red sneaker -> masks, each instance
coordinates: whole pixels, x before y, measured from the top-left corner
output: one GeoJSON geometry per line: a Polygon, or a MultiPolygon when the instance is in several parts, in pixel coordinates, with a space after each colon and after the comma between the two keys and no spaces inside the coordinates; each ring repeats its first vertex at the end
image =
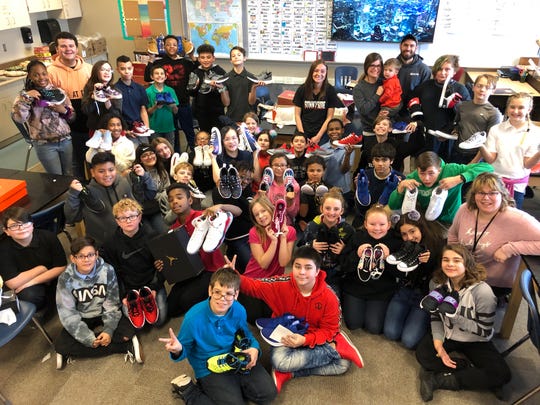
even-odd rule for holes
{"type": "Polygon", "coordinates": [[[351,134],[339,140],[333,141],[332,144],[336,146],[344,146],[349,145],[355,148],[360,148],[363,146],[359,144],[361,143],[363,138],[362,135],[357,135],[353,133],[351,133],[351,134]]]}
{"type": "Polygon", "coordinates": [[[139,292],[135,290],[132,290],[127,293],[127,297],[128,317],[130,321],[135,328],[139,329],[143,327],[145,322],[145,317],[143,311],[141,300],[139,292]]]}
{"type": "Polygon", "coordinates": [[[282,372],[275,370],[277,369],[272,368],[272,377],[276,386],[278,394],[281,391],[283,384],[293,378],[293,374],[290,372],[282,372]]]}
{"type": "Polygon", "coordinates": [[[150,288],[146,286],[139,290],[141,306],[142,308],[145,320],[150,324],[154,324],[158,320],[159,316],[159,309],[155,299],[150,288]]]}
{"type": "Polygon", "coordinates": [[[362,357],[358,350],[347,335],[342,330],[334,337],[334,341],[336,346],[336,350],[342,358],[350,361],[356,364],[359,368],[363,368],[364,365],[362,357]]]}
{"type": "Polygon", "coordinates": [[[272,230],[277,234],[281,234],[281,229],[286,220],[285,216],[286,212],[286,203],[284,199],[279,199],[276,201],[275,208],[272,223],[272,230]]]}

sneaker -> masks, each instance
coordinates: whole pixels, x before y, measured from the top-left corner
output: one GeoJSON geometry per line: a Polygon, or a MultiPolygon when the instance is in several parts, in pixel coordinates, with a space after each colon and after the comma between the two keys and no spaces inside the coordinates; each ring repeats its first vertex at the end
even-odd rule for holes
{"type": "Polygon", "coordinates": [[[248,374],[250,370],[246,369],[247,364],[251,361],[251,356],[247,353],[239,352],[234,353],[227,353],[210,357],[207,361],[207,367],[211,372],[216,373],[223,373],[233,371],[236,373],[244,374],[248,374]]]}
{"type": "Polygon", "coordinates": [[[214,251],[221,246],[225,238],[226,233],[231,224],[233,219],[233,215],[229,212],[221,211],[217,211],[213,216],[208,218],[209,228],[205,239],[202,247],[204,251],[209,253],[214,251]]]}
{"type": "Polygon", "coordinates": [[[373,248],[372,257],[372,261],[371,278],[375,280],[380,278],[384,271],[385,267],[384,263],[385,263],[384,251],[378,244],[373,248]]]}
{"type": "Polygon", "coordinates": [[[139,293],[141,304],[146,322],[150,324],[156,323],[159,317],[159,310],[158,306],[151,289],[145,286],[139,290],[139,293]]]}
{"type": "Polygon", "coordinates": [[[396,189],[399,182],[399,178],[398,177],[395,173],[396,172],[392,171],[385,181],[385,185],[383,191],[380,196],[378,202],[383,205],[387,205],[388,203],[389,198],[392,192],[396,189]]]}
{"type": "Polygon", "coordinates": [[[129,350],[128,351],[128,355],[132,354],[135,360],[138,364],[143,364],[144,362],[144,355],[142,347],[136,335],[134,335],[131,340],[131,346],[129,350]]]}
{"type": "Polygon", "coordinates": [[[111,151],[112,149],[112,144],[113,142],[111,132],[108,130],[106,130],[103,134],[101,146],[101,150],[102,149],[106,151],[111,151]]]}
{"type": "Polygon", "coordinates": [[[285,326],[291,323],[297,319],[295,316],[289,313],[284,313],[282,316],[270,318],[260,318],[256,319],[255,324],[260,330],[270,327],[275,328],[279,324],[285,326]]]}
{"type": "Polygon", "coordinates": [[[162,92],[164,98],[165,104],[176,104],[176,102],[172,96],[169,92],[164,92],[163,94],[162,92]]]}
{"type": "Polygon", "coordinates": [[[475,133],[474,133],[470,138],[463,142],[459,143],[459,148],[468,150],[469,149],[473,149],[478,148],[483,145],[486,141],[487,139],[487,135],[485,131],[480,131],[475,133]]]}
{"type": "Polygon", "coordinates": [[[164,93],[156,93],[155,98],[157,106],[158,105],[164,105],[166,104],[165,99],[164,93]]]}
{"type": "Polygon", "coordinates": [[[220,170],[219,175],[220,178],[218,187],[218,191],[221,196],[222,197],[226,199],[231,198],[232,194],[232,191],[230,187],[229,180],[229,171],[226,164],[223,164],[223,166],[220,170]]]}
{"type": "Polygon", "coordinates": [[[137,136],[141,137],[145,137],[149,136],[154,133],[154,130],[152,130],[146,127],[143,123],[138,121],[134,121],[133,123],[132,132],[137,136]]]}
{"type": "Polygon", "coordinates": [[[218,83],[222,83],[228,80],[230,76],[226,75],[220,75],[214,72],[210,71],[205,75],[204,83],[209,84],[213,82],[218,83]]]}
{"type": "Polygon", "coordinates": [[[109,99],[103,90],[104,89],[95,89],[93,92],[93,97],[95,101],[101,102],[105,102],[109,99]]]}
{"type": "Polygon", "coordinates": [[[192,379],[188,375],[182,374],[171,381],[172,391],[182,399],[185,401],[185,393],[194,386],[192,379]]]}
{"type": "Polygon", "coordinates": [[[442,97],[442,100],[440,100],[439,105],[440,108],[453,109],[458,103],[462,101],[462,97],[460,93],[455,92],[446,97],[442,97]]]}
{"type": "Polygon", "coordinates": [[[44,88],[40,90],[39,91],[39,92],[41,96],[41,100],[42,100],[46,101],[48,105],[59,105],[63,103],[66,99],[66,96],[60,89],[56,88],[52,88],[48,89],[44,88]]]}
{"type": "Polygon", "coordinates": [[[353,133],[351,133],[351,134],[339,140],[336,140],[332,142],[333,145],[338,146],[347,146],[347,145],[351,146],[355,148],[360,148],[362,147],[361,143],[363,138],[362,135],[357,135],[353,133]]]}
{"type": "Polygon", "coordinates": [[[202,216],[197,217],[192,220],[192,226],[195,228],[189,240],[187,245],[186,250],[189,254],[196,254],[200,249],[204,241],[209,229],[209,224],[206,216],[202,216]]]}
{"type": "Polygon", "coordinates": [[[286,382],[293,378],[293,373],[291,372],[282,372],[272,368],[271,375],[276,387],[278,393],[280,392],[285,382],[286,382]]]}
{"type": "Polygon", "coordinates": [[[428,221],[433,221],[437,219],[440,215],[443,209],[446,200],[448,195],[448,190],[437,187],[432,193],[428,207],[425,214],[425,219],[428,221]]]}
{"type": "Polygon", "coordinates": [[[247,151],[253,152],[256,150],[260,150],[260,146],[259,145],[254,137],[248,129],[245,123],[241,123],[240,126],[239,132],[239,136],[244,139],[243,140],[247,151]]]}
{"type": "Polygon", "coordinates": [[[273,215],[272,224],[272,229],[276,234],[281,234],[281,230],[283,225],[286,221],[286,208],[287,208],[285,200],[281,199],[278,199],[275,204],[275,207],[273,215]]]}
{"type": "Polygon", "coordinates": [[[270,345],[276,347],[283,346],[283,343],[272,338],[273,333],[275,332],[276,328],[280,329],[280,335],[289,334],[298,334],[303,335],[307,332],[308,328],[307,322],[303,319],[295,319],[286,325],[282,325],[280,324],[274,327],[267,327],[260,330],[261,337],[270,345]]]}
{"type": "Polygon", "coordinates": [[[245,331],[241,328],[235,332],[235,334],[232,349],[233,352],[240,352],[247,349],[251,346],[251,340],[250,338],[246,336],[245,331]]]}
{"type": "Polygon", "coordinates": [[[262,191],[267,191],[274,180],[274,175],[273,171],[270,167],[266,167],[263,171],[262,178],[259,189],[262,191]]]}
{"type": "Polygon", "coordinates": [[[143,327],[145,322],[145,318],[139,293],[137,290],[131,290],[127,293],[127,297],[128,318],[132,324],[137,330],[143,327]]]}
{"type": "Polygon", "coordinates": [[[458,291],[453,291],[446,295],[443,300],[438,307],[439,313],[452,317],[456,315],[457,309],[459,305],[459,295],[458,291]]]}
{"type": "Polygon", "coordinates": [[[213,149],[212,154],[217,155],[221,154],[222,150],[221,143],[221,134],[218,128],[214,127],[211,129],[211,133],[209,145],[214,148],[213,149]]]}
{"type": "Polygon", "coordinates": [[[371,272],[373,252],[373,247],[367,247],[363,252],[358,263],[357,270],[358,277],[361,281],[366,282],[371,278],[371,272]]]}
{"type": "Polygon", "coordinates": [[[154,37],[150,37],[147,44],[147,52],[154,55],[158,55],[158,48],[156,39],[154,37]]]}
{"type": "Polygon", "coordinates": [[[283,177],[285,185],[285,189],[286,193],[293,192],[294,192],[294,187],[293,183],[294,181],[294,173],[293,169],[289,168],[287,168],[284,172],[283,177]]]}
{"type": "Polygon", "coordinates": [[[415,244],[415,242],[407,241],[405,241],[399,251],[390,255],[386,257],[386,262],[392,265],[396,265],[400,262],[413,251],[415,244]]]}
{"type": "Polygon", "coordinates": [[[237,199],[241,197],[242,193],[242,188],[240,180],[238,171],[237,170],[234,166],[230,165],[229,164],[228,173],[228,183],[231,194],[232,199],[237,199]]]}
{"type": "Polygon", "coordinates": [[[100,130],[96,130],[92,136],[88,141],[84,144],[90,148],[92,148],[96,149],[100,148],[102,142],[103,134],[100,130]]]}
{"type": "Polygon", "coordinates": [[[363,358],[356,347],[347,335],[342,330],[334,337],[334,341],[336,346],[336,350],[341,357],[342,358],[350,361],[357,365],[359,368],[363,368],[364,366],[363,358]]]}
{"type": "Polygon", "coordinates": [[[206,198],[206,196],[197,186],[193,180],[191,180],[188,185],[190,189],[191,195],[193,198],[202,199],[206,198]]]}
{"type": "Polygon", "coordinates": [[[447,293],[446,288],[442,286],[433,290],[420,301],[420,307],[427,312],[431,313],[435,313],[442,302],[447,293]]]}
{"type": "Polygon", "coordinates": [[[420,244],[415,244],[414,249],[397,264],[397,270],[404,272],[409,272],[414,270],[420,265],[419,256],[420,254],[426,251],[425,247],[420,244]]]}
{"type": "Polygon", "coordinates": [[[254,77],[252,77],[248,76],[247,78],[251,81],[255,83],[264,82],[265,84],[269,84],[272,83],[272,72],[265,71],[267,72],[263,72],[258,75],[254,77]]]}
{"type": "Polygon", "coordinates": [[[355,196],[360,205],[364,206],[368,206],[371,202],[371,198],[368,187],[369,182],[366,174],[365,173],[364,169],[361,169],[358,176],[357,185],[355,196]]]}
{"type": "Polygon", "coordinates": [[[109,86],[103,90],[108,99],[122,99],[123,96],[122,93],[116,90],[109,86]]]}
{"type": "Polygon", "coordinates": [[[212,164],[212,156],[211,158],[212,151],[212,147],[209,145],[205,145],[202,147],[203,153],[203,166],[206,167],[210,167],[212,164]]]}
{"type": "MultiPolygon", "coordinates": [[[[294,151],[292,147],[288,148],[286,144],[284,143],[278,148],[276,148],[270,149],[266,152],[271,156],[277,153],[284,153],[287,158],[290,159],[294,159],[295,155],[294,151]]],[[[308,157],[307,155],[306,158],[308,157]]]]}
{"type": "Polygon", "coordinates": [[[412,211],[416,211],[416,204],[418,193],[417,187],[410,191],[407,187],[405,193],[401,208],[402,214],[406,214],[412,211]]]}
{"type": "Polygon", "coordinates": [[[315,196],[319,198],[321,197],[329,191],[327,186],[323,184],[319,184],[315,189],[315,196]]]}
{"type": "Polygon", "coordinates": [[[67,356],[65,356],[59,353],[56,353],[56,369],[58,370],[62,370],[66,364],[67,362],[67,356]]]}
{"type": "Polygon", "coordinates": [[[431,135],[438,138],[443,138],[451,140],[456,140],[458,139],[458,135],[453,134],[449,134],[438,130],[433,130],[429,129],[427,132],[431,135]]]}
{"type": "Polygon", "coordinates": [[[202,166],[204,162],[203,149],[201,146],[195,146],[194,148],[194,152],[193,165],[198,167],[202,166]]]}
{"type": "Polygon", "coordinates": [[[392,133],[397,135],[401,134],[405,134],[409,132],[407,130],[406,132],[407,123],[402,121],[397,121],[399,122],[395,122],[393,125],[392,133]]]}
{"type": "Polygon", "coordinates": [[[312,184],[308,183],[305,183],[305,184],[301,186],[300,191],[301,193],[306,195],[313,196],[315,195],[315,189],[316,183],[312,184]]]}
{"type": "Polygon", "coordinates": [[[191,91],[195,90],[198,84],[199,80],[199,78],[197,74],[193,72],[191,72],[189,76],[187,85],[186,89],[189,91],[191,91]]]}

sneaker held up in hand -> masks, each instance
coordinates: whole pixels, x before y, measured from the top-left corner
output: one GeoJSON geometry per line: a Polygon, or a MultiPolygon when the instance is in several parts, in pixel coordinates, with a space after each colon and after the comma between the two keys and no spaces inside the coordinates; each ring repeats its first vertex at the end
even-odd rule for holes
{"type": "Polygon", "coordinates": [[[211,130],[211,134],[209,144],[213,149],[212,153],[215,155],[219,155],[222,151],[221,136],[220,130],[216,127],[212,127],[211,130]]]}
{"type": "Polygon", "coordinates": [[[272,72],[265,71],[254,77],[252,77],[248,76],[247,78],[251,81],[255,83],[264,82],[265,84],[269,84],[272,83],[272,72]]]}
{"type": "Polygon", "coordinates": [[[486,141],[487,139],[487,135],[485,131],[481,131],[473,134],[470,138],[463,142],[459,143],[459,148],[467,150],[472,149],[478,148],[483,145],[486,141]]]}
{"type": "Polygon", "coordinates": [[[437,187],[432,193],[428,207],[425,214],[425,219],[428,221],[433,221],[437,219],[441,214],[446,200],[448,195],[448,190],[437,187]]]}
{"type": "Polygon", "coordinates": [[[214,251],[219,248],[225,239],[226,233],[232,222],[233,218],[233,214],[229,212],[223,211],[218,211],[212,216],[208,218],[209,227],[202,247],[204,251],[209,253],[214,251]]]}
{"type": "Polygon", "coordinates": [[[364,169],[360,169],[357,181],[356,193],[355,194],[356,198],[360,205],[364,206],[368,206],[371,202],[371,197],[368,186],[369,185],[369,181],[364,169]]]}
{"type": "Polygon", "coordinates": [[[336,146],[351,146],[354,148],[362,148],[362,139],[363,139],[362,135],[356,135],[355,133],[351,133],[351,134],[341,139],[333,141],[332,144],[336,146]]]}

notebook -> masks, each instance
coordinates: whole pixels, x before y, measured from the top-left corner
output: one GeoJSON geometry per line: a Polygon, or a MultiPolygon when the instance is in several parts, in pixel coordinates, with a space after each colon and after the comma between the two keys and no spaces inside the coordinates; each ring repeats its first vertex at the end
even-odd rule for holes
{"type": "Polygon", "coordinates": [[[186,247],[190,237],[184,227],[180,227],[165,234],[150,240],[148,246],[153,255],[155,260],[162,259],[164,266],[162,272],[168,283],[172,284],[193,278],[197,276],[204,270],[204,266],[200,257],[198,254],[192,255],[186,252],[186,247]]]}

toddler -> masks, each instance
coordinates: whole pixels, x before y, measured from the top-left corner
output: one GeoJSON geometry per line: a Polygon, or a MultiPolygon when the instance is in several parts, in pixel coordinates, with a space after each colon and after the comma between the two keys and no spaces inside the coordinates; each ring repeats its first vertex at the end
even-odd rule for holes
{"type": "Polygon", "coordinates": [[[402,63],[397,58],[390,58],[384,62],[383,71],[384,78],[382,86],[384,90],[382,95],[380,96],[379,101],[381,108],[379,114],[392,118],[398,114],[401,108],[401,97],[402,91],[398,75],[402,63]]]}

